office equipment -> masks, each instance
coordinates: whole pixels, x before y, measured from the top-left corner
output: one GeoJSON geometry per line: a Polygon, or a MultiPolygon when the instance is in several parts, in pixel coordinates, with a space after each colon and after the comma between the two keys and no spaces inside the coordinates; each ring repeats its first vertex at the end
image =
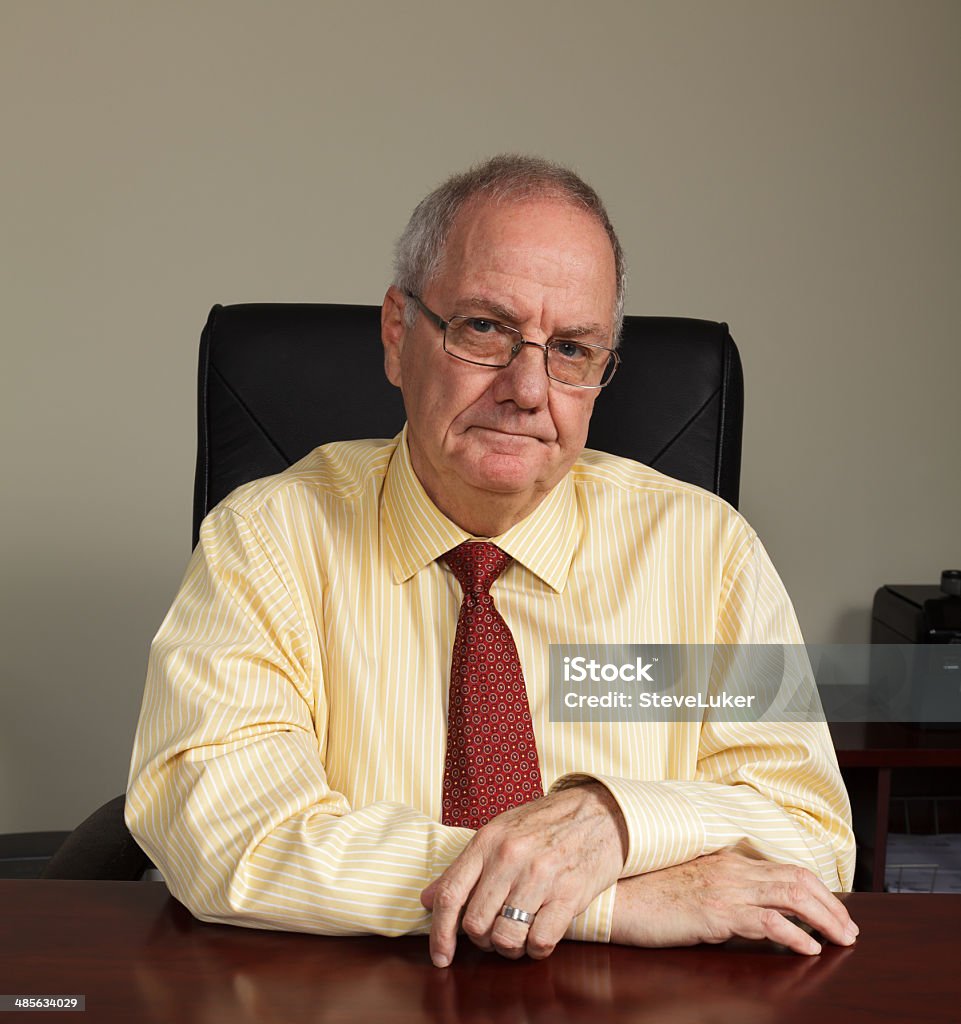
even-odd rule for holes
{"type": "Polygon", "coordinates": [[[939,585],[914,585],[892,584],[883,586],[875,593],[872,614],[871,642],[877,644],[898,643],[961,644],[961,570],[943,570],[939,585]]]}
{"type": "Polygon", "coordinates": [[[940,586],[908,585],[885,585],[876,592],[873,605],[871,631],[871,696],[888,720],[918,723],[923,728],[961,728],[961,570],[944,570],[941,575],[940,586]]]}

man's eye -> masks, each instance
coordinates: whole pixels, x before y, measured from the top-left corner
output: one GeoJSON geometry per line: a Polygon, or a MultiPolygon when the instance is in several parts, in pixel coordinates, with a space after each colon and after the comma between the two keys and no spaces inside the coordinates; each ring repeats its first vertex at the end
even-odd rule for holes
{"type": "Polygon", "coordinates": [[[471,331],[476,334],[482,335],[495,333],[498,329],[499,325],[494,322],[479,318],[469,318],[465,321],[465,325],[471,331]]]}
{"type": "Polygon", "coordinates": [[[572,341],[561,340],[554,342],[554,350],[566,360],[575,361],[580,361],[589,359],[591,355],[591,349],[585,346],[572,341]]]}

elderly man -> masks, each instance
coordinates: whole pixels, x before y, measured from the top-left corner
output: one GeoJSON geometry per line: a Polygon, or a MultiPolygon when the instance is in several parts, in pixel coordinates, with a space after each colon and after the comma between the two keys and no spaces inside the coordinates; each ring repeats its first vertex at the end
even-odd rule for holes
{"type": "Polygon", "coordinates": [[[402,391],[409,422],[396,439],[324,445],[282,474],[239,488],[208,516],[179,594],[153,644],[127,799],[128,824],[178,897],[202,920],[331,934],[430,932],[430,956],[439,967],[451,962],[460,929],[477,945],[510,956],[547,956],[564,936],[641,945],[677,945],[742,936],[771,938],[805,954],[821,947],[791,916],[844,945],[858,932],[832,891],[849,887],[854,850],[847,801],[825,726],[817,723],[765,724],[723,721],[568,724],[549,720],[548,644],[650,642],[677,644],[799,643],[791,604],[755,533],[719,498],[622,458],[584,450],[592,407],[616,368],[624,282],[622,251],[598,196],[572,172],[538,159],[502,156],[449,180],[419,205],[398,245],[395,279],[382,306],[386,374],[402,391]]]}

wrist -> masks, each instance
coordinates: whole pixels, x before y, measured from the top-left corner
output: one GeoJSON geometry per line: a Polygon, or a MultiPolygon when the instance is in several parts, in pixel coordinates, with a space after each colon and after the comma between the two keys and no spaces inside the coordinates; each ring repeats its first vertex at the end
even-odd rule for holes
{"type": "Polygon", "coordinates": [[[595,779],[585,779],[581,786],[590,792],[591,798],[602,812],[605,820],[610,823],[610,835],[613,849],[617,856],[618,875],[626,863],[629,847],[629,835],[626,821],[623,813],[617,801],[609,789],[602,783],[595,779]]]}

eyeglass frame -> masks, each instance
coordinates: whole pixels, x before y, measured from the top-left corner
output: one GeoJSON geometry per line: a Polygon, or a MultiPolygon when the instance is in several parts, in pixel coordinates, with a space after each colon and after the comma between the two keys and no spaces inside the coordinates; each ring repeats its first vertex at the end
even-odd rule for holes
{"type": "Polygon", "coordinates": [[[443,331],[443,347],[446,354],[471,365],[483,366],[492,369],[503,369],[510,365],[525,345],[541,348],[544,354],[545,373],[549,379],[570,387],[594,390],[603,389],[611,383],[621,360],[619,353],[613,348],[570,339],[551,337],[543,344],[526,340],[520,331],[495,319],[486,316],[470,315],[456,315],[446,320],[426,306],[422,299],[412,292],[406,291],[403,293],[415,302],[419,308],[435,326],[443,331]],[[452,352],[446,347],[447,331],[453,320],[470,320],[479,319],[495,325],[511,335],[516,335],[519,340],[512,346],[510,358],[503,364],[478,362],[452,352]],[[593,349],[608,352],[614,359],[614,365],[606,382],[597,385],[572,383],[555,377],[550,373],[548,360],[551,343],[565,341],[593,349]]]}

